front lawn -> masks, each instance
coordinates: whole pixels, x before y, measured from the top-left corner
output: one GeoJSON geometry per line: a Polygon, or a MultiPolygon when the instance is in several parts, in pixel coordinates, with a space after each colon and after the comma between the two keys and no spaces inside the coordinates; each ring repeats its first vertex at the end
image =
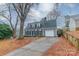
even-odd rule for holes
{"type": "Polygon", "coordinates": [[[28,44],[33,41],[31,40],[35,38],[29,37],[27,37],[21,40],[12,39],[14,40],[5,40],[7,39],[3,40],[0,40],[0,55],[4,55],[16,49],[28,44]]]}

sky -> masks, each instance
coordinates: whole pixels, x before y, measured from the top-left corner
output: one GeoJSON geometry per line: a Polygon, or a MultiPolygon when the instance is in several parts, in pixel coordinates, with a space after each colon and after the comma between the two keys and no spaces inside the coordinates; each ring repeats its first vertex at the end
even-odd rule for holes
{"type": "Polygon", "coordinates": [[[62,15],[72,15],[79,14],[79,4],[77,3],[68,4],[64,3],[66,4],[61,4],[59,7],[59,9],[62,15]]]}
{"type": "MultiPolygon", "coordinates": [[[[26,24],[30,22],[37,22],[37,21],[40,21],[41,19],[44,18],[45,16],[47,16],[48,13],[53,10],[55,5],[54,3],[40,3],[41,4],[35,5],[30,9],[30,12],[28,13],[28,16],[26,20],[25,26],[26,24]]],[[[67,15],[75,15],[75,14],[79,14],[79,4],[76,3],[77,4],[69,3],[69,4],[65,3],[63,5],[62,3],[59,3],[59,5],[58,5],[58,10],[60,13],[63,16],[62,18],[59,18],[59,20],[57,21],[59,26],[63,25],[63,23],[64,21],[63,21],[64,18],[63,17],[67,15]],[[61,19],[61,20],[60,19],[61,19]]],[[[16,18],[16,15],[15,15],[16,13],[15,12],[12,12],[13,15],[13,19],[16,18]]],[[[2,6],[2,7],[0,6],[1,8],[0,11],[4,9],[4,10],[8,8],[2,6]]],[[[15,23],[15,20],[12,21],[13,23],[15,23]]],[[[5,19],[0,17],[0,19],[5,19]]],[[[2,4],[0,4],[1,6],[2,4]]],[[[8,13],[5,13],[8,14],[8,13]]],[[[7,21],[7,20],[5,22],[7,21]]]]}
{"type": "MultiPolygon", "coordinates": [[[[36,5],[32,7],[30,13],[29,14],[30,18],[35,19],[35,21],[38,21],[42,19],[41,18],[45,17],[53,8],[54,10],[54,3],[40,3],[40,4],[36,6],[36,5]],[[37,20],[37,19],[38,19],[39,20],[37,20]]],[[[63,15],[70,15],[79,14],[79,4],[75,3],[71,3],[67,4],[67,3],[62,4],[64,3],[59,3],[58,10],[61,14],[61,15],[65,16],[63,15]]],[[[0,6],[1,7],[0,11],[4,9],[5,11],[6,7],[4,7],[0,6]]],[[[4,5],[2,4],[0,4],[0,5],[4,5]]],[[[14,14],[15,14],[15,13],[14,12],[14,14]]],[[[28,18],[28,17],[27,16],[27,18],[28,18]]],[[[28,19],[28,21],[29,21],[29,20],[28,19]]]]}
{"type": "MultiPolygon", "coordinates": [[[[38,6],[34,6],[31,10],[32,11],[28,14],[32,15],[29,17],[31,18],[30,21],[28,17],[28,22],[39,21],[49,13],[54,7],[54,3],[50,3],[46,4],[46,3],[41,4],[43,3],[39,4],[38,6]]],[[[64,3],[65,4],[61,3],[60,3],[58,7],[58,11],[60,12],[62,16],[71,15],[79,14],[79,4],[74,4],[76,3],[72,4],[74,3],[68,3],[70,4],[64,3]]]]}
{"type": "Polygon", "coordinates": [[[35,7],[31,8],[31,10],[29,14],[30,14],[30,18],[33,19],[35,19],[30,21],[31,20],[27,20],[31,22],[33,21],[36,20],[34,21],[39,21],[44,17],[54,8],[54,4],[46,4],[42,3],[44,4],[40,4],[37,6],[33,6],[35,7]]]}
{"type": "MultiPolygon", "coordinates": [[[[58,7],[59,13],[60,11],[62,15],[72,15],[79,14],[79,4],[77,3],[68,3],[70,4],[66,3],[60,3],[58,7]]],[[[37,11],[42,14],[39,15],[41,16],[45,14],[46,16],[46,13],[50,12],[54,7],[54,4],[52,3],[48,3],[50,4],[42,4],[38,5],[41,7],[37,7],[37,8],[36,12],[37,11]]]]}

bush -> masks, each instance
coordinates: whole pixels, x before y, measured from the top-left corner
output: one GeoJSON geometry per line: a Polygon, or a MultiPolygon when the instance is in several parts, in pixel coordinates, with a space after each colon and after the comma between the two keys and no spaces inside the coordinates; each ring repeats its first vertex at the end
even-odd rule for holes
{"type": "Polygon", "coordinates": [[[12,31],[9,25],[5,24],[0,24],[0,39],[9,38],[12,36],[12,31]]]}
{"type": "Polygon", "coordinates": [[[58,29],[57,32],[58,37],[59,37],[63,36],[63,30],[62,29],[58,29]]]}

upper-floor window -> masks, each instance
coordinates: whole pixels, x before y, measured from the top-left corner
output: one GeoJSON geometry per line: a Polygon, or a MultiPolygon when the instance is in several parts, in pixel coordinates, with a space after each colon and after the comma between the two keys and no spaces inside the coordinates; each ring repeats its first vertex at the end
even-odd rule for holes
{"type": "Polygon", "coordinates": [[[38,28],[42,25],[39,23],[31,23],[33,24],[28,24],[28,28],[38,28]]]}
{"type": "Polygon", "coordinates": [[[28,28],[32,28],[32,24],[29,23],[28,26],[28,28]]]}
{"type": "Polygon", "coordinates": [[[30,24],[29,23],[27,27],[30,28],[30,24]]]}
{"type": "Polygon", "coordinates": [[[35,28],[35,24],[32,24],[32,28],[35,28]]]}
{"type": "Polygon", "coordinates": [[[40,27],[40,23],[37,23],[37,27],[40,27]]]}

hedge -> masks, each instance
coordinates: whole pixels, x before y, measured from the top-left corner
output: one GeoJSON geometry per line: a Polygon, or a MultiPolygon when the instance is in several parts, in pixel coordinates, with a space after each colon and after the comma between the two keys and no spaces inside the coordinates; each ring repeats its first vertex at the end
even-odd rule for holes
{"type": "Polygon", "coordinates": [[[9,25],[5,24],[0,24],[0,39],[10,38],[13,34],[12,35],[12,31],[9,25]]]}

